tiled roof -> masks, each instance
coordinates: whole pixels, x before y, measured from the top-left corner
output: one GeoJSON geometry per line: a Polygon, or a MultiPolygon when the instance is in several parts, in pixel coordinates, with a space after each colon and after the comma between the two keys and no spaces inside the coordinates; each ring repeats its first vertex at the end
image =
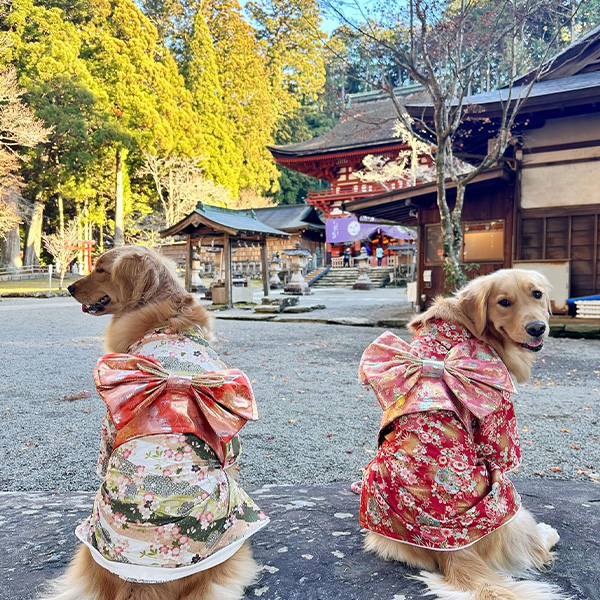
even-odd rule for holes
{"type": "Polygon", "coordinates": [[[160,232],[161,237],[166,237],[176,235],[183,233],[187,230],[195,228],[197,219],[193,218],[198,215],[207,221],[209,226],[214,227],[216,232],[223,231],[223,232],[232,230],[236,233],[244,233],[263,234],[282,237],[289,237],[288,233],[279,230],[264,223],[258,219],[252,210],[236,210],[212,206],[198,203],[196,209],[186,217],[178,223],[167,229],[160,232]]]}
{"type": "Polygon", "coordinates": [[[296,204],[294,205],[286,205],[254,209],[255,214],[260,221],[272,227],[285,231],[289,231],[308,228],[313,229],[324,229],[325,225],[320,219],[314,207],[306,204],[296,204]]]}
{"type": "MultiPolygon", "coordinates": [[[[579,104],[600,100],[600,70],[557,79],[545,80],[533,84],[530,94],[523,107],[523,111],[544,109],[550,101],[554,103],[579,104]]],[[[475,105],[485,110],[486,114],[496,109],[501,111],[502,105],[510,98],[515,99],[519,98],[520,93],[524,93],[526,86],[517,86],[510,90],[505,88],[466,97],[465,104],[475,105]]],[[[429,102],[407,104],[406,108],[413,115],[421,114],[433,105],[429,102]]],[[[481,115],[481,110],[473,115],[476,117],[481,115]]]]}
{"type": "MultiPolygon", "coordinates": [[[[394,128],[397,118],[391,99],[385,94],[380,92],[372,92],[367,94],[355,95],[352,99],[351,103],[344,111],[338,123],[330,130],[324,134],[306,141],[291,144],[284,146],[270,146],[269,149],[275,157],[298,157],[337,152],[358,147],[377,146],[388,144],[400,145],[400,140],[394,136],[394,128]]],[[[405,102],[412,96],[423,89],[419,86],[411,86],[407,88],[398,88],[395,93],[401,101],[405,102]]]]}
{"type": "MultiPolygon", "coordinates": [[[[565,49],[545,62],[542,66],[543,73],[540,77],[541,81],[561,78],[587,71],[598,70],[600,59],[600,24],[575,41],[565,49]]],[[[531,80],[537,69],[533,69],[524,75],[515,80],[514,84],[518,85],[531,80]]]]}

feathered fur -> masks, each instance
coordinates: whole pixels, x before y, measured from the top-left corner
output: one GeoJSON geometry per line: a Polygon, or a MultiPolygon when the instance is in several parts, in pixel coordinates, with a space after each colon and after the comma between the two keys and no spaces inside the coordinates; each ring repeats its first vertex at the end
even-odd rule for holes
{"type": "MultiPolygon", "coordinates": [[[[514,582],[509,575],[520,576],[528,574],[534,569],[543,570],[552,565],[554,559],[550,551],[559,539],[558,533],[550,526],[536,523],[532,515],[522,507],[514,519],[468,548],[451,551],[438,551],[407,545],[371,532],[367,533],[364,549],[385,559],[403,562],[412,567],[425,570],[416,578],[426,584],[429,590],[425,595],[432,595],[444,600],[568,600],[556,586],[533,581],[514,582]]],[[[413,319],[409,326],[414,331],[429,320],[438,319],[461,324],[475,336],[495,349],[511,372],[520,383],[529,379],[534,353],[526,346],[533,341],[526,328],[533,322],[546,323],[546,330],[543,337],[547,337],[550,306],[548,295],[549,284],[544,276],[532,271],[508,269],[475,279],[451,298],[438,297],[427,311],[413,319]]]]}
{"type": "MultiPolygon", "coordinates": [[[[194,325],[201,327],[205,336],[210,337],[211,319],[207,311],[197,303],[193,295],[186,292],[177,277],[172,264],[157,253],[145,247],[127,246],[108,251],[99,257],[92,272],[68,288],[71,294],[85,306],[94,305],[104,298],[110,298],[110,302],[95,314],[109,314],[113,317],[105,335],[105,349],[109,352],[126,352],[130,345],[148,332],[161,327],[169,327],[174,331],[182,331],[194,325]]],[[[247,542],[231,558],[215,567],[181,579],[159,584],[140,584],[127,582],[99,566],[93,559],[87,547],[81,545],[64,575],[50,584],[46,592],[39,600],[238,600],[243,597],[245,588],[257,578],[259,567],[252,557],[250,547],[247,542]]]]}

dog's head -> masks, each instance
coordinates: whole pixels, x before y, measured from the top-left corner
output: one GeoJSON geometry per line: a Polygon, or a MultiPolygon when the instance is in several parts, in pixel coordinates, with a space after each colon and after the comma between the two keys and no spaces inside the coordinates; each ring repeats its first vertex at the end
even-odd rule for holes
{"type": "Polygon", "coordinates": [[[68,287],[68,290],[74,298],[82,304],[82,310],[93,315],[122,315],[153,301],[173,295],[186,294],[169,265],[154,251],[141,246],[124,246],[104,252],[96,261],[92,272],[68,287]]]}
{"type": "Polygon", "coordinates": [[[474,333],[481,338],[497,338],[506,347],[511,345],[518,349],[528,352],[539,352],[549,332],[550,301],[548,295],[549,283],[545,276],[533,271],[518,269],[505,269],[475,279],[467,284],[457,295],[459,306],[464,315],[473,323],[474,333]]]}

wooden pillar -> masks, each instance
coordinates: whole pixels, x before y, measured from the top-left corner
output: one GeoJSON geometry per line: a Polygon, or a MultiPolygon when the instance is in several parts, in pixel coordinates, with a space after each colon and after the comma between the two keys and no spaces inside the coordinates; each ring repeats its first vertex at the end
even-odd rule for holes
{"type": "Polygon", "coordinates": [[[267,240],[266,235],[263,239],[261,249],[262,276],[263,288],[264,295],[265,297],[269,295],[270,288],[269,285],[269,270],[268,261],[267,240]]]}
{"type": "Polygon", "coordinates": [[[228,233],[224,233],[223,244],[223,248],[225,263],[224,283],[225,285],[225,303],[228,307],[232,307],[232,295],[231,252],[231,247],[230,238],[228,233]]]}
{"type": "Polygon", "coordinates": [[[185,288],[187,292],[192,292],[192,245],[191,236],[189,233],[186,237],[186,250],[185,273],[185,288]]]}

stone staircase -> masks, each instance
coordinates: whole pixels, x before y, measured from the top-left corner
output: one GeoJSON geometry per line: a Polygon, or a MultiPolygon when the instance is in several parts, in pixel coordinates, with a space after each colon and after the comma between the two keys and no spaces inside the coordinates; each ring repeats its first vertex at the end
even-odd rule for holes
{"type": "MultiPolygon", "coordinates": [[[[351,288],[357,280],[359,276],[359,271],[357,267],[348,267],[346,268],[332,268],[312,285],[313,288],[351,288]]],[[[369,277],[376,287],[382,287],[393,271],[393,267],[371,267],[368,272],[369,277]]]]}

